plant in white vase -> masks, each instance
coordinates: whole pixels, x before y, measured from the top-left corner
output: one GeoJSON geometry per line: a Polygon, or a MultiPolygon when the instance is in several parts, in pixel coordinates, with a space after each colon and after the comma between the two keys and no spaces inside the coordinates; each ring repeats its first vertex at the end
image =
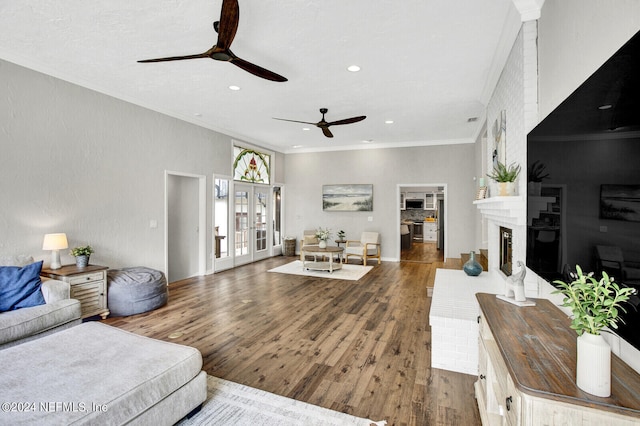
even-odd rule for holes
{"type": "Polygon", "coordinates": [[[326,248],[327,244],[327,240],[329,239],[331,235],[331,231],[327,228],[323,229],[322,227],[319,227],[316,231],[315,237],[319,240],[319,247],[322,248],[326,248]]]}
{"type": "Polygon", "coordinates": [[[572,282],[566,283],[560,280],[553,281],[560,288],[553,293],[561,293],[564,297],[562,306],[570,308],[573,314],[571,326],[578,334],[577,347],[576,386],[587,392],[600,397],[606,397],[610,396],[611,374],[610,360],[611,356],[611,349],[600,333],[602,329],[606,327],[617,328],[617,322],[621,321],[620,312],[627,312],[621,304],[627,301],[631,295],[635,294],[635,288],[621,287],[606,272],[602,272],[602,279],[596,280],[591,273],[585,275],[580,267],[576,264],[576,273],[571,274],[572,282]]]}
{"type": "Polygon", "coordinates": [[[497,183],[498,191],[498,196],[505,196],[516,195],[516,189],[515,182],[521,170],[521,166],[513,163],[508,166],[503,163],[498,162],[490,174],[486,175],[497,183]]]}

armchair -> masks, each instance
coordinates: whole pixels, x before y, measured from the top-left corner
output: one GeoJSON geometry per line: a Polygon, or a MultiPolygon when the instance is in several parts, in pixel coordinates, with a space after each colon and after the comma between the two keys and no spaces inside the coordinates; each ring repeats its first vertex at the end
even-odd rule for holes
{"type": "Polygon", "coordinates": [[[316,235],[316,230],[305,230],[303,233],[303,238],[300,243],[300,260],[302,261],[304,260],[303,247],[318,247],[319,241],[316,235]]]}
{"type": "Polygon", "coordinates": [[[616,246],[612,246],[596,245],[597,268],[600,272],[603,270],[612,275],[619,281],[629,284],[635,284],[640,283],[640,263],[625,261],[623,255],[621,248],[616,246]]]}
{"type": "Polygon", "coordinates": [[[380,237],[378,232],[362,232],[360,241],[352,240],[347,240],[344,253],[345,258],[345,262],[348,262],[349,256],[353,256],[361,258],[365,267],[367,264],[367,259],[373,258],[377,258],[379,264],[381,263],[380,252],[380,237]]]}

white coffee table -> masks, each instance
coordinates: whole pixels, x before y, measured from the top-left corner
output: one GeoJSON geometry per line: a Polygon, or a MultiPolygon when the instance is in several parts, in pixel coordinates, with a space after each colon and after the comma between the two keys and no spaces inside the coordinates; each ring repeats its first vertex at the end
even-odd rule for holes
{"type": "Polygon", "coordinates": [[[342,269],[342,255],[345,248],[333,246],[328,246],[324,248],[313,246],[314,247],[302,248],[303,269],[312,270],[329,271],[331,274],[334,270],[342,269]],[[306,255],[313,256],[314,260],[312,261],[306,261],[306,255]],[[334,263],[334,256],[337,256],[338,263],[334,263]],[[328,257],[328,261],[324,261],[325,257],[328,257]],[[318,260],[319,256],[322,260],[318,260]]]}

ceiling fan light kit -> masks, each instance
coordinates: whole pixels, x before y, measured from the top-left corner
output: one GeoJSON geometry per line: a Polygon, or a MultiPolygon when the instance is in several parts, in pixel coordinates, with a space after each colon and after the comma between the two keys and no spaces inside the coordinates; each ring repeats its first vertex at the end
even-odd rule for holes
{"type": "Polygon", "coordinates": [[[229,49],[237,31],[239,20],[239,9],[238,0],[223,0],[221,11],[220,21],[213,22],[214,29],[218,34],[218,38],[216,44],[204,53],[181,56],[177,56],[140,60],[139,63],[147,63],[173,61],[204,58],[208,58],[219,61],[228,62],[252,74],[265,79],[277,82],[286,82],[287,78],[238,57],[229,49]]]}

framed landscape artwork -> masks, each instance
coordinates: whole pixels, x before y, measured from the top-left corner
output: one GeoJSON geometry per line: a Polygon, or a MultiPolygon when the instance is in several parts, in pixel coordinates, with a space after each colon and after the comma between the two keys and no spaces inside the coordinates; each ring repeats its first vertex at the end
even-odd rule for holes
{"type": "Polygon", "coordinates": [[[323,185],[322,198],[323,210],[328,211],[373,211],[373,184],[343,184],[341,185],[323,185]]]}
{"type": "Polygon", "coordinates": [[[604,219],[608,219],[626,221],[640,222],[640,185],[626,185],[602,184],[600,194],[600,218],[604,219]]]}

